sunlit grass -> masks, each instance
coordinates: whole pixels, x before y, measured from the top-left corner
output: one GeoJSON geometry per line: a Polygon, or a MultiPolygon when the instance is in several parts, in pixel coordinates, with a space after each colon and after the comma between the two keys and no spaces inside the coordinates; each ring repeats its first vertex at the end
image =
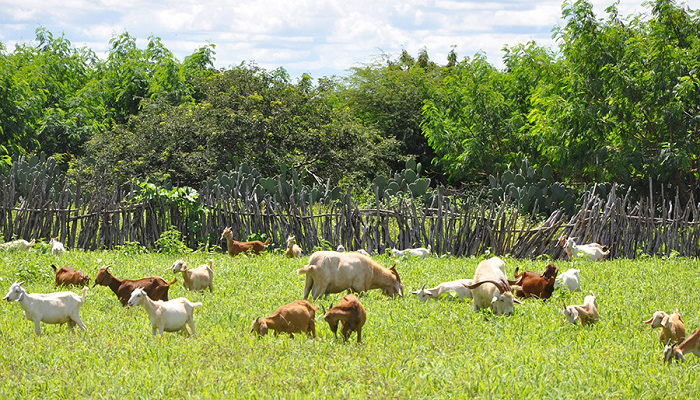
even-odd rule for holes
{"type": "MultiPolygon", "coordinates": [[[[132,278],[154,274],[172,280],[169,268],[176,258],[184,258],[193,266],[214,258],[215,293],[187,293],[179,281],[170,291],[171,298],[182,296],[205,304],[194,312],[199,337],[188,339],[173,333],[157,338],[151,337],[145,310],[123,308],[107,287],[91,288],[81,314],[89,331],[71,335],[65,326],[42,325],[44,334],[38,338],[17,303],[3,303],[0,318],[2,353],[0,357],[0,398],[7,398],[341,398],[659,398],[696,398],[700,359],[690,355],[686,364],[663,366],[658,334],[641,322],[657,310],[680,309],[689,335],[700,325],[698,283],[700,276],[697,259],[589,262],[575,261],[581,271],[583,292],[571,294],[556,291],[552,301],[526,301],[511,318],[494,317],[488,313],[473,313],[471,301],[462,302],[448,298],[422,303],[412,296],[390,301],[374,290],[360,298],[368,313],[361,346],[334,338],[326,323],[317,318],[317,338],[311,340],[302,335],[257,338],[249,333],[251,320],[302,296],[304,277],[294,273],[304,262],[269,254],[251,258],[202,253],[174,256],[155,254],[131,255],[120,252],[70,252],[60,259],[41,252],[0,253],[0,291],[5,294],[10,284],[21,275],[29,292],[54,292],[51,262],[83,270],[93,277],[98,266],[111,263],[114,276],[132,278]],[[597,295],[602,320],[589,328],[566,324],[560,310],[562,301],[580,304],[589,289],[597,295]]],[[[448,280],[472,277],[478,258],[430,258],[399,261],[397,267],[409,293],[424,284],[433,285],[448,280]]],[[[546,262],[505,259],[509,277],[516,266],[542,272],[546,262]]],[[[326,306],[342,297],[339,293],[321,301],[326,306]]],[[[556,262],[562,272],[572,266],[570,262],[556,262]]],[[[393,263],[385,256],[378,257],[385,266],[393,263]]]]}

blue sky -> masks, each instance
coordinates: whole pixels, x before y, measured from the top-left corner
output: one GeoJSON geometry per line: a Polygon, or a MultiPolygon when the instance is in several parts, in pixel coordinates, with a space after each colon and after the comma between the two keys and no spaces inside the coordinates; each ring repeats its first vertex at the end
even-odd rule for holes
{"type": "MultiPolygon", "coordinates": [[[[104,55],[113,36],[128,32],[142,47],[150,35],[161,37],[165,46],[181,60],[206,43],[216,44],[216,67],[226,68],[244,61],[252,61],[269,70],[282,66],[295,78],[306,72],[317,78],[329,75],[346,75],[348,69],[373,61],[383,54],[395,56],[405,49],[414,55],[422,48],[426,48],[432,60],[444,64],[448,52],[454,47],[460,59],[482,50],[492,64],[500,66],[503,46],[535,40],[540,45],[554,45],[551,35],[552,28],[561,23],[561,1],[494,0],[490,1],[424,0],[387,1],[383,0],[258,0],[254,1],[208,0],[171,0],[167,1],[131,0],[0,0],[0,40],[10,52],[16,43],[33,41],[37,27],[44,27],[57,36],[63,34],[76,47],[88,47],[100,55],[104,55]]],[[[618,8],[622,16],[647,11],[640,0],[620,0],[618,8]]],[[[605,17],[604,11],[614,0],[593,0],[592,4],[599,18],[605,17]]],[[[700,6],[700,0],[680,1],[696,11],[700,6]]]]}

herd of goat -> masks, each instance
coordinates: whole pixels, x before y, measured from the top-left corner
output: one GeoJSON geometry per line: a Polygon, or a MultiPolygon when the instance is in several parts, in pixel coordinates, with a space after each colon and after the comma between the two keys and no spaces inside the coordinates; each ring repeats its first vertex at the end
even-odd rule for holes
{"type": "MultiPolygon", "coordinates": [[[[280,333],[304,333],[315,338],[315,318],[318,307],[306,300],[310,295],[313,300],[328,294],[348,292],[336,306],[331,305],[327,311],[322,305],[323,318],[336,336],[339,323],[343,340],[347,341],[353,332],[357,332],[357,343],[361,342],[362,328],[366,320],[365,308],[354,294],[379,288],[386,297],[403,296],[404,286],[396,269],[382,267],[364,249],[347,253],[341,245],[334,251],[319,251],[312,253],[307,264],[296,272],[305,276],[303,299],[283,305],[268,317],[255,318],[250,331],[262,336],[272,329],[276,337],[280,333]]],[[[497,256],[479,262],[473,278],[444,282],[430,289],[421,288],[411,293],[422,301],[438,298],[448,292],[455,292],[460,299],[472,298],[474,310],[491,309],[494,315],[512,315],[521,299],[532,298],[549,299],[557,286],[572,291],[581,291],[580,270],[571,268],[560,275],[557,266],[549,263],[541,275],[531,271],[515,272],[513,280],[507,278],[504,261],[497,256]]],[[[109,266],[103,266],[98,270],[93,286],[100,285],[109,287],[123,306],[142,306],[147,311],[153,335],[181,331],[187,336],[196,334],[193,316],[195,308],[201,307],[203,303],[193,303],[184,297],[168,300],[169,289],[178,279],[168,282],[158,276],[135,279],[119,279],[112,275],[109,266]]],[[[26,292],[21,281],[13,283],[3,300],[19,302],[27,319],[34,323],[36,335],[41,334],[41,323],[54,324],[67,324],[71,332],[76,325],[85,331],[79,312],[88,290],[90,276],[65,266],[58,268],[53,264],[56,287],[69,285],[84,286],[81,297],[71,291],[42,294],[26,292]]],[[[646,322],[653,328],[661,327],[660,341],[664,346],[663,361],[684,360],[685,353],[700,356],[700,328],[687,338],[682,318],[677,309],[671,315],[659,310],[646,322]]],[[[181,273],[185,289],[192,291],[214,290],[214,270],[213,261],[190,270],[185,260],[176,260],[171,269],[174,274],[181,273]]],[[[573,324],[593,324],[600,319],[596,297],[591,290],[581,305],[563,305],[563,313],[567,321],[573,324]]],[[[609,253],[609,247],[593,243],[577,246],[573,237],[559,239],[570,260],[583,256],[591,260],[602,261],[609,253]]],[[[257,254],[264,251],[269,242],[253,241],[243,242],[235,241],[231,229],[225,228],[220,239],[227,239],[227,251],[232,256],[246,252],[257,254]]],[[[410,256],[422,258],[430,256],[430,246],[422,248],[400,250],[391,249],[394,257],[410,256]]],[[[295,242],[294,235],[287,239],[286,257],[301,258],[302,250],[295,242]]],[[[17,240],[0,245],[0,249],[28,250],[35,243],[17,240]]],[[[59,255],[67,251],[56,237],[49,244],[53,254],[59,255]]]]}

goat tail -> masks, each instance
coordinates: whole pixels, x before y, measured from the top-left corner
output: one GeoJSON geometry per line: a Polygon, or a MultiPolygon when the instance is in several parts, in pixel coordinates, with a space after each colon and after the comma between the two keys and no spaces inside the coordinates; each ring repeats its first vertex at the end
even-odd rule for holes
{"type": "Polygon", "coordinates": [[[195,302],[197,303],[191,303],[192,307],[195,308],[201,307],[204,304],[200,302],[195,302]]]}
{"type": "Polygon", "coordinates": [[[263,244],[265,246],[267,246],[270,242],[271,238],[269,236],[267,239],[263,244]]]}
{"type": "Polygon", "coordinates": [[[168,282],[168,286],[172,285],[178,281],[178,280],[176,277],[174,280],[169,283],[168,282]]]}
{"type": "Polygon", "coordinates": [[[316,266],[312,265],[308,265],[304,267],[296,270],[297,274],[306,274],[313,270],[313,268],[316,266]]]}
{"type": "Polygon", "coordinates": [[[209,259],[209,267],[213,272],[213,259],[209,259]]]}
{"type": "Polygon", "coordinates": [[[84,302],[84,300],[89,289],[88,286],[84,286],[83,289],[81,297],[81,302],[84,302]]]}

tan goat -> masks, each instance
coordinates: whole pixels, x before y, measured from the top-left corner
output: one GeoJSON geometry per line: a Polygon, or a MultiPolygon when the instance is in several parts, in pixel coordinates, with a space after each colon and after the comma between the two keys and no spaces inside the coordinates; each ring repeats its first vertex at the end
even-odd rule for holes
{"type": "Polygon", "coordinates": [[[347,294],[342,299],[335,307],[331,306],[328,311],[324,311],[324,319],[329,325],[332,332],[337,336],[337,330],[339,322],[342,322],[341,333],[342,333],[344,342],[346,342],[353,331],[357,331],[357,343],[361,343],[361,338],[362,328],[366,320],[366,311],[362,305],[354,294],[347,294]]]}
{"type": "Polygon", "coordinates": [[[651,318],[643,323],[651,324],[651,328],[663,327],[660,334],[660,341],[663,346],[670,340],[674,343],[681,343],[685,338],[685,330],[681,315],[678,313],[678,309],[675,309],[673,314],[669,315],[662,311],[655,312],[651,318]]]}
{"type": "Polygon", "coordinates": [[[304,300],[297,300],[278,308],[274,313],[267,317],[258,318],[252,322],[251,332],[255,332],[261,336],[265,336],[270,328],[274,331],[274,336],[277,336],[280,332],[287,333],[293,338],[293,333],[301,332],[305,332],[311,337],[315,337],[315,311],[319,308],[304,300]]]}
{"type": "Polygon", "coordinates": [[[671,339],[668,340],[664,350],[664,360],[667,364],[674,360],[681,361],[685,361],[684,354],[690,353],[700,357],[700,327],[695,332],[678,345],[671,343],[671,339]]]}
{"type": "Polygon", "coordinates": [[[184,260],[176,260],[172,267],[172,272],[175,273],[181,272],[183,277],[183,284],[185,288],[191,291],[199,291],[209,288],[210,292],[213,292],[213,260],[209,260],[209,265],[201,265],[195,269],[190,270],[184,260]]]}

